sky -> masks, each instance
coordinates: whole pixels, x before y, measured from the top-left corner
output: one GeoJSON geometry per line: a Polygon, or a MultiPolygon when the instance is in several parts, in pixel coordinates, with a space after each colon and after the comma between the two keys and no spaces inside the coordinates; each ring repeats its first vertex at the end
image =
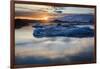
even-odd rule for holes
{"type": "Polygon", "coordinates": [[[30,19],[43,20],[47,20],[49,18],[50,19],[51,17],[51,19],[60,17],[65,15],[66,14],[88,14],[92,13],[93,15],[94,11],[94,8],[90,8],[76,7],[56,7],[44,5],[39,5],[25,4],[15,4],[15,18],[30,19]]]}

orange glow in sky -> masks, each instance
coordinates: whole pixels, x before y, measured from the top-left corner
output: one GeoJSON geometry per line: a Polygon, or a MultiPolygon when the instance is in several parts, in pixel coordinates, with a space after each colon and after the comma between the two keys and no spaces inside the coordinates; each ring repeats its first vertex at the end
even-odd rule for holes
{"type": "Polygon", "coordinates": [[[40,17],[35,17],[37,18],[32,17],[22,16],[18,16],[20,17],[15,17],[15,19],[23,19],[36,20],[45,20],[45,21],[49,20],[49,17],[48,16],[40,17]]]}
{"type": "Polygon", "coordinates": [[[47,16],[43,17],[43,20],[48,20],[49,18],[50,17],[47,16]]]}

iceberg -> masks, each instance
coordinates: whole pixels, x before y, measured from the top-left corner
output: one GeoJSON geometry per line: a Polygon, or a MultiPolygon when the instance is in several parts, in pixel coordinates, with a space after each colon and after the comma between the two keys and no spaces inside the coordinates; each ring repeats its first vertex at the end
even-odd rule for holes
{"type": "Polygon", "coordinates": [[[78,38],[85,37],[93,37],[94,35],[94,30],[88,27],[74,27],[70,26],[72,27],[57,26],[43,26],[45,27],[40,27],[35,29],[33,32],[33,36],[38,38],[45,37],[80,37],[78,38]]]}

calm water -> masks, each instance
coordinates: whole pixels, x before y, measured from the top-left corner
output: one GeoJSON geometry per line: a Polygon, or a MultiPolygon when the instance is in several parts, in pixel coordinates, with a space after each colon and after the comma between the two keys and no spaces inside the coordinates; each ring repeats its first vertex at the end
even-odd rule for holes
{"type": "MultiPolygon", "coordinates": [[[[44,38],[46,37],[40,38],[35,38],[32,34],[32,33],[34,29],[30,26],[28,26],[18,29],[15,30],[15,48],[16,64],[49,64],[54,63],[52,64],[61,63],[65,63],[67,64],[80,62],[81,63],[85,61],[88,62],[93,62],[94,56],[93,57],[94,53],[93,55],[94,47],[94,37],[77,38],[67,37],[54,37],[44,38]]],[[[95,28],[91,25],[85,25],[92,28],[95,28]]],[[[81,27],[80,24],[79,27],[81,27]]]]}

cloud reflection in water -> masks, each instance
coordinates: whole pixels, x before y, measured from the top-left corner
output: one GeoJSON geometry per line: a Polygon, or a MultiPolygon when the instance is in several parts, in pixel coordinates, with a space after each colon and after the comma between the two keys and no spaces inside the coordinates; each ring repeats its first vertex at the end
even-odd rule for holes
{"type": "MultiPolygon", "coordinates": [[[[16,64],[42,64],[57,63],[74,63],[78,61],[81,62],[85,61],[92,62],[92,61],[94,57],[93,58],[94,53],[93,55],[94,45],[94,39],[93,37],[89,38],[77,38],[61,37],[45,38],[36,38],[31,35],[31,27],[29,32],[29,28],[28,30],[24,30],[24,32],[22,29],[18,30],[15,31],[16,35],[15,34],[15,38],[18,38],[14,41],[16,41],[15,51],[16,59],[16,64]],[[21,36],[18,36],[19,35],[21,36]]],[[[24,27],[23,29],[25,29],[24,27]]]]}

